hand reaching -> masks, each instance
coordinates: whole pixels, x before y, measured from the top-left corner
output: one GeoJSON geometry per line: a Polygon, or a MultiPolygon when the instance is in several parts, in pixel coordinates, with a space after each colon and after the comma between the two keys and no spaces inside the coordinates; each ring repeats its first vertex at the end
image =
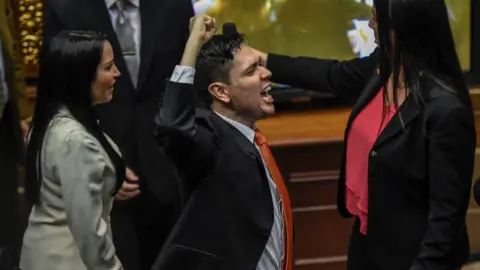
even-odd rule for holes
{"type": "Polygon", "coordinates": [[[138,181],[140,179],[136,175],[131,169],[127,168],[126,169],[126,179],[123,184],[121,188],[117,193],[115,196],[116,201],[117,200],[127,200],[135,197],[139,195],[140,193],[138,181]]]}

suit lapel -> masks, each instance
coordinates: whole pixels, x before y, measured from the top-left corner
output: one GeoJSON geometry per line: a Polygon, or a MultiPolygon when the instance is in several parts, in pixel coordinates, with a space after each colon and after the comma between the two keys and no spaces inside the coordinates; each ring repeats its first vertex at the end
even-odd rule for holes
{"type": "MultiPolygon", "coordinates": [[[[122,54],[122,50],[116,34],[113,27],[113,24],[110,18],[109,12],[107,8],[104,0],[86,0],[85,2],[87,5],[83,8],[88,10],[93,13],[90,17],[91,22],[89,24],[92,29],[97,29],[107,35],[107,38],[111,44],[114,52],[115,58],[115,62],[119,69],[127,71],[128,69],[122,54]]],[[[132,82],[131,77],[127,75],[121,76],[119,80],[126,80],[130,85],[129,89],[135,89],[132,82]]]]}
{"type": "Polygon", "coordinates": [[[381,77],[378,75],[374,75],[369,81],[365,87],[363,91],[353,108],[349,118],[345,134],[348,134],[348,132],[353,121],[359,113],[374,97],[378,92],[381,87],[382,83],[381,77]]]}
{"type": "Polygon", "coordinates": [[[140,63],[139,77],[137,87],[141,91],[146,80],[153,56],[155,45],[155,37],[159,37],[158,30],[158,25],[165,25],[169,22],[165,22],[166,17],[162,10],[168,10],[162,8],[165,3],[165,0],[140,0],[141,28],[140,63]]]}
{"type": "MultiPolygon", "coordinates": [[[[419,110],[412,96],[408,96],[395,115],[389,122],[380,135],[375,143],[374,148],[378,147],[390,138],[394,136],[410,123],[419,114],[419,110]]],[[[350,116],[345,134],[348,134],[351,124],[360,111],[372,100],[384,83],[379,75],[374,75],[367,84],[362,94],[353,108],[350,116]]]]}
{"type": "Polygon", "coordinates": [[[377,148],[384,143],[390,138],[391,138],[404,129],[411,121],[417,117],[419,113],[419,109],[413,97],[409,95],[402,104],[397,112],[388,123],[383,130],[375,143],[373,148],[377,148]]]}
{"type": "MultiPolygon", "coordinates": [[[[220,117],[213,112],[211,112],[212,118],[217,124],[217,125],[221,125],[222,129],[228,133],[222,136],[232,136],[235,140],[240,146],[241,150],[246,154],[252,158],[256,159],[258,164],[261,165],[262,171],[264,170],[263,166],[263,162],[259,152],[256,148],[253,142],[249,141],[240,131],[233,126],[228,123],[220,117]]],[[[264,175],[266,174],[261,174],[264,175]]]]}

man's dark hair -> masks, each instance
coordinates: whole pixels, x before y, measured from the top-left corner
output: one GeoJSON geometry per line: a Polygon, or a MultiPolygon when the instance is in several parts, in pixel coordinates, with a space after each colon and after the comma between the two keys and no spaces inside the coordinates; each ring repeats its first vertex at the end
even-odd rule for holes
{"type": "Polygon", "coordinates": [[[230,74],[233,64],[234,55],[240,48],[245,39],[245,35],[238,33],[226,35],[214,35],[211,40],[204,44],[199,54],[196,65],[195,86],[199,100],[202,105],[211,106],[212,99],[208,90],[209,85],[215,82],[220,82],[230,84],[230,74]]]}

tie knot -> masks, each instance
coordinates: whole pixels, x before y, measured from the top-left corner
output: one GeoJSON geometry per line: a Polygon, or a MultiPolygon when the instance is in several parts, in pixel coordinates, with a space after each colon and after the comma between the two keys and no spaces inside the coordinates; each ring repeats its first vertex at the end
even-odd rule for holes
{"type": "Polygon", "coordinates": [[[119,10],[123,10],[122,11],[126,9],[131,3],[129,0],[116,0],[115,4],[119,10]]]}
{"type": "Polygon", "coordinates": [[[259,129],[255,129],[255,143],[258,145],[262,145],[266,143],[267,141],[266,137],[261,133],[259,129]]]}

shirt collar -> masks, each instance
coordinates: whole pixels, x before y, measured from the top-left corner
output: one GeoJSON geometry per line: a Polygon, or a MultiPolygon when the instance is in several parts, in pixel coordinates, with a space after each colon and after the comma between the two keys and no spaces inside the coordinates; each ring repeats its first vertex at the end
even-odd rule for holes
{"type": "Polygon", "coordinates": [[[245,125],[235,121],[214,111],[215,113],[228,123],[235,127],[238,130],[250,141],[253,143],[254,143],[255,133],[254,129],[251,128],[245,125]]]}

